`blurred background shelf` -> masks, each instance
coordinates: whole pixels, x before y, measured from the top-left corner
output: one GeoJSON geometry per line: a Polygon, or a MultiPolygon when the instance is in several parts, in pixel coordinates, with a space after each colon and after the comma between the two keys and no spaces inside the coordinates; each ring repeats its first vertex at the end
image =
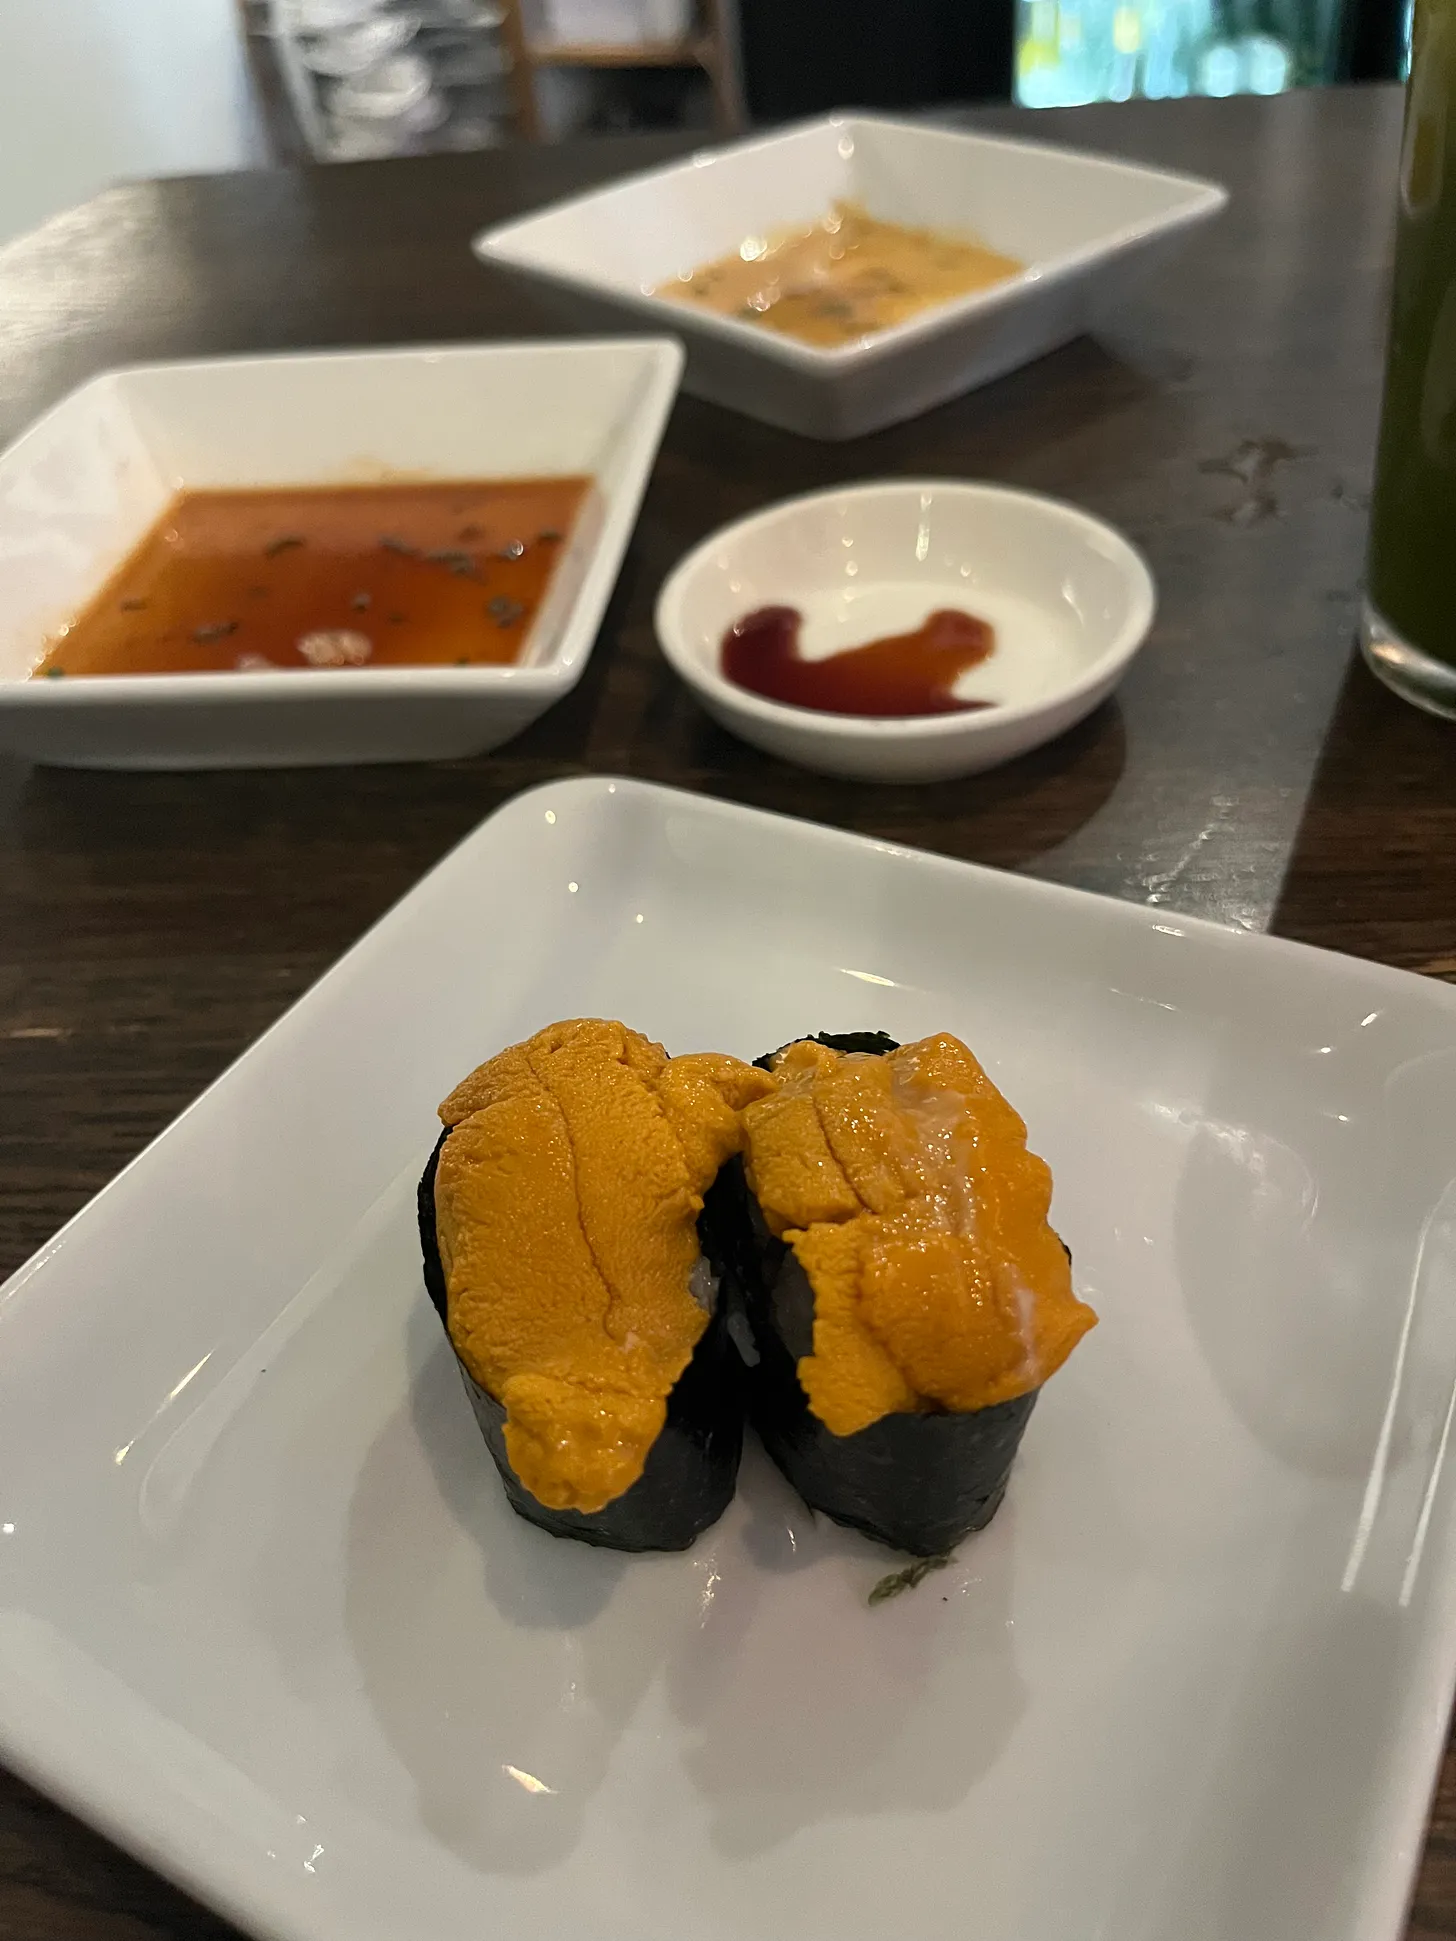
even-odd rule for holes
{"type": "Polygon", "coordinates": [[[333,161],[488,147],[509,139],[539,140],[585,131],[679,125],[730,134],[744,125],[733,0],[238,0],[248,32],[254,80],[280,156],[333,161]]]}
{"type": "MultiPolygon", "coordinates": [[[[571,72],[649,75],[687,70],[706,75],[711,123],[716,132],[729,135],[743,127],[745,118],[739,67],[737,19],[730,0],[502,0],[507,14],[506,33],[520,64],[530,78],[530,89],[519,89],[521,118],[527,133],[541,133],[540,75],[571,72]]],[[[645,114],[648,121],[661,120],[668,93],[659,80],[637,84],[639,115],[649,100],[658,111],[645,114]]],[[[632,126],[630,94],[621,103],[632,126]]],[[[692,120],[690,105],[683,119],[692,120]]]]}
{"type": "Polygon", "coordinates": [[[549,0],[238,0],[249,24],[259,98],[280,155],[339,160],[654,127],[698,128],[719,135],[841,106],[912,110],[986,99],[1049,107],[1145,97],[1281,92],[1293,87],[1404,74],[1410,0],[549,0]]]}
{"type": "Polygon", "coordinates": [[[534,65],[544,67],[676,67],[705,65],[705,44],[698,42],[647,42],[639,45],[623,44],[604,45],[572,44],[533,46],[529,52],[534,65]]]}

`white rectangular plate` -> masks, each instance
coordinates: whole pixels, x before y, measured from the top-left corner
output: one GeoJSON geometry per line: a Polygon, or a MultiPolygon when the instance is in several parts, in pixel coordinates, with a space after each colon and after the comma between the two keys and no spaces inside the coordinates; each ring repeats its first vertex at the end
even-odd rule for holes
{"type": "Polygon", "coordinates": [[[632,783],[586,780],[518,796],[435,870],[236,1066],[0,1292],[0,1750],[19,1770],[243,1924],[284,1941],[659,1941],[866,1941],[904,1932],[943,1941],[1392,1941],[1413,1867],[1456,1663],[1450,1480],[1443,1468],[1456,1348],[1456,992],[1399,973],[632,783]],[[628,1560],[546,1537],[507,1511],[418,1275],[411,1198],[442,1094],[476,1061],[559,1015],[620,1015],[670,1045],[752,1054],[813,1028],[963,1033],[1025,1115],[1057,1178],[1054,1216],[1102,1322],[1040,1399],[1002,1514],[916,1591],[871,1610],[865,1596],[893,1556],[812,1519],[756,1454],[729,1515],[686,1556],[628,1560]]]}
{"type": "Polygon", "coordinates": [[[536,278],[558,292],[573,320],[596,327],[634,326],[674,332],[687,344],[686,389],[774,424],[827,440],[856,436],[904,419],[1034,358],[1089,327],[1175,239],[1225,206],[1226,192],[1215,183],[1059,147],[880,117],[839,114],[688,157],[483,231],[474,244],[482,259],[536,278]],[[858,202],[880,219],[974,235],[1025,264],[1024,272],[986,290],[929,309],[853,344],[827,349],[652,294],[663,282],[739,249],[746,239],[824,216],[837,198],[858,202]]]}
{"type": "Polygon", "coordinates": [[[670,340],[618,339],[612,342],[528,343],[234,358],[129,368],[103,374],[70,393],[0,456],[0,748],[43,761],[105,767],[225,767],[442,758],[490,749],[522,729],[574,687],[584,670],[639,509],[682,368],[682,349],[670,340]],[[371,483],[391,479],[501,479],[586,474],[594,481],[517,665],[462,668],[446,665],[116,676],[50,681],[29,679],[48,634],[73,618],[137,544],[178,490],[371,483]]]}

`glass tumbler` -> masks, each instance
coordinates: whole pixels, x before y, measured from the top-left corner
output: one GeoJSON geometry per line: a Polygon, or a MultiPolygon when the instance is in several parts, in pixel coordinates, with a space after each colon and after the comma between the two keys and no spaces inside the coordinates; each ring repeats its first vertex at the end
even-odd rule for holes
{"type": "Polygon", "coordinates": [[[1372,671],[1404,698],[1433,713],[1456,718],[1456,0],[1415,0],[1411,65],[1400,165],[1397,247],[1383,414],[1371,511],[1371,537],[1362,645],[1372,671]]]}

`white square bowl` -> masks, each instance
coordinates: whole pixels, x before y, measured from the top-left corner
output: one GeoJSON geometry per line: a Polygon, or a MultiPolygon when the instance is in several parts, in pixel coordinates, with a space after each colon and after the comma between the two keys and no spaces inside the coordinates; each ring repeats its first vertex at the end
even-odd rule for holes
{"type": "Polygon", "coordinates": [[[679,378],[683,352],[672,340],[618,339],[611,342],[531,343],[243,358],[127,368],[96,377],[59,402],[0,457],[0,748],[42,762],[125,768],[239,767],[456,757],[498,746],[571,690],[581,677],[632,529],[679,378]],[[465,668],[441,666],[112,676],[56,681],[29,679],[46,637],[87,603],[179,490],[371,483],[402,475],[432,480],[590,474],[594,482],[517,665],[465,668]]]}
{"type": "Polygon", "coordinates": [[[1456,1492],[1450,1450],[1456,1336],[1456,990],[1400,972],[629,781],[590,778],[518,795],[444,861],[171,1128],[0,1290],[0,1757],[251,1931],[281,1941],[1121,1941],[1397,1941],[1456,1674],[1456,1492]],[[999,1516],[917,1591],[872,1609],[866,1596],[894,1555],[810,1515],[754,1450],[731,1508],[689,1553],[630,1559],[547,1537],[508,1510],[421,1278],[413,1187],[438,1130],[434,1105],[476,1061],[560,1016],[621,1016],[671,1047],[753,1055],[810,1029],[962,1034],[1016,1105],[1055,1175],[1054,1217],[1101,1322],[1040,1398],[999,1516]]]}
{"type": "Polygon", "coordinates": [[[898,422],[1041,355],[1090,327],[1130,282],[1189,228],[1219,212],[1228,196],[1218,184],[1056,147],[874,117],[836,114],[774,135],[701,153],[485,231],[474,243],[481,258],[554,285],[575,319],[601,329],[630,323],[675,333],[687,346],[686,390],[781,427],[821,439],[848,439],[898,422]],[[1022,275],[930,310],[852,344],[827,350],[651,293],[664,281],[737,250],[746,237],[821,217],[838,198],[858,202],[880,220],[973,234],[1027,265],[1022,275]]]}

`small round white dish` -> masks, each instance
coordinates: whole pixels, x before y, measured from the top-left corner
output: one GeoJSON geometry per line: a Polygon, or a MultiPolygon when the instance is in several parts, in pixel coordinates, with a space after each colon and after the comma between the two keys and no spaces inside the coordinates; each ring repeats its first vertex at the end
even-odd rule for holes
{"type": "Polygon", "coordinates": [[[747,742],[802,766],[841,777],[886,782],[927,782],[979,772],[1051,739],[1082,719],[1111,691],[1148,632],[1156,605],[1153,579],[1140,553],[1114,529],[1075,507],[1037,494],[989,484],[929,480],[868,483],[787,500],[718,531],[680,562],[660,592],[655,626],[664,655],[714,719],[747,742]],[[769,606],[791,606],[803,616],[800,651],[810,661],[892,634],[915,630],[937,609],[959,608],[991,623],[997,639],[992,656],[956,681],[957,696],[993,703],[982,710],[898,718],[831,714],[766,699],[729,681],[721,671],[721,643],[728,629],[749,614],[769,606]]]}

